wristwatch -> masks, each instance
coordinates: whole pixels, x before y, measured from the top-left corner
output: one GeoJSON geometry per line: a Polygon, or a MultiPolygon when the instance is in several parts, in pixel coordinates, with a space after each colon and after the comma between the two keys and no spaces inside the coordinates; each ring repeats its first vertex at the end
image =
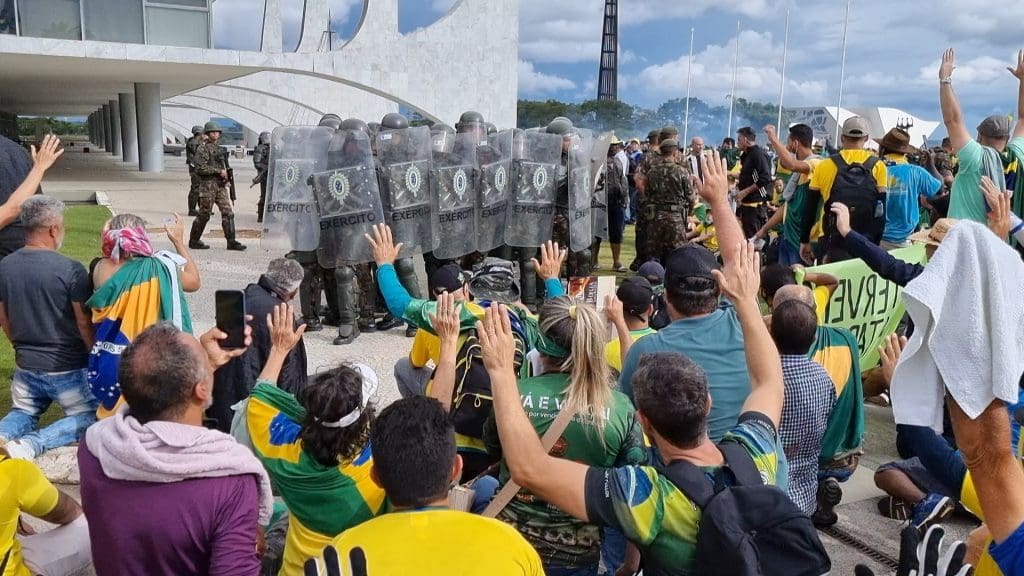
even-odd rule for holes
{"type": "Polygon", "coordinates": [[[951,85],[952,83],[952,79],[951,77],[948,77],[944,78],[940,78],[940,84],[947,84],[951,85]]]}

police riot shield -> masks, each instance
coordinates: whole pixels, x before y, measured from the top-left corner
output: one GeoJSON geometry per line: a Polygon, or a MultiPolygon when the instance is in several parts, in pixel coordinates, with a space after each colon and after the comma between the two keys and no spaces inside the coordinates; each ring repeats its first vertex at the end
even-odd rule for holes
{"type": "Polygon", "coordinates": [[[508,216],[508,205],[512,184],[511,174],[512,160],[513,130],[507,130],[489,136],[487,145],[478,148],[478,161],[480,165],[481,175],[477,190],[477,251],[487,253],[505,244],[505,233],[508,216]]]}
{"type": "Polygon", "coordinates": [[[510,207],[505,234],[505,243],[514,247],[537,247],[551,239],[555,210],[555,197],[557,181],[557,171],[561,156],[562,136],[538,131],[525,131],[515,135],[513,143],[513,187],[510,200],[510,207]]]}
{"type": "Polygon", "coordinates": [[[386,222],[391,228],[395,244],[402,243],[403,247],[399,256],[403,258],[432,251],[435,247],[433,243],[430,190],[431,148],[432,142],[429,129],[425,126],[385,131],[377,135],[377,152],[381,170],[379,184],[386,222]]]}
{"type": "Polygon", "coordinates": [[[319,217],[310,177],[316,172],[322,170],[333,131],[328,127],[286,126],[273,130],[268,172],[268,193],[261,244],[264,249],[275,251],[316,251],[319,243],[319,217]]]}
{"type": "Polygon", "coordinates": [[[434,256],[440,260],[454,259],[477,251],[476,210],[477,199],[475,194],[479,177],[477,162],[477,138],[471,134],[452,134],[453,142],[450,150],[433,154],[433,166],[431,172],[431,193],[434,221],[432,228],[433,236],[434,256]]]}
{"type": "Polygon", "coordinates": [[[579,252],[590,248],[593,242],[592,215],[591,204],[595,182],[592,176],[591,159],[594,141],[592,132],[587,129],[575,129],[570,138],[567,168],[568,176],[568,210],[570,249],[574,252],[579,252]]]}
{"type": "Polygon", "coordinates": [[[369,137],[363,131],[335,131],[326,155],[324,170],[313,173],[313,187],[318,205],[320,238],[318,256],[321,266],[327,268],[373,262],[372,248],[364,236],[371,233],[374,225],[384,222],[383,211],[369,137]]]}
{"type": "Polygon", "coordinates": [[[591,155],[591,173],[594,180],[593,193],[591,204],[592,236],[605,240],[609,238],[608,199],[608,177],[605,173],[606,166],[610,168],[608,161],[608,152],[610,144],[614,137],[612,133],[605,133],[595,139],[591,155]]]}

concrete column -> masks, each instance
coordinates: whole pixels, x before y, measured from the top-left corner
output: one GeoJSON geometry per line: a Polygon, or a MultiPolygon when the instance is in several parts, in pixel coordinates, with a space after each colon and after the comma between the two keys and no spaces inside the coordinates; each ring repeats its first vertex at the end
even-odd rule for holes
{"type": "Polygon", "coordinates": [[[109,106],[111,113],[112,135],[112,140],[111,153],[115,156],[122,156],[122,133],[119,99],[114,99],[109,101],[109,106]]]}
{"type": "Polygon", "coordinates": [[[104,149],[108,152],[112,151],[112,142],[113,128],[110,108],[109,104],[102,105],[105,137],[104,140],[104,149]]]}
{"type": "Polygon", "coordinates": [[[162,172],[164,168],[160,83],[135,83],[135,96],[139,158],[139,170],[145,172],[162,172]]]}
{"type": "Polygon", "coordinates": [[[108,123],[107,119],[106,106],[102,106],[98,112],[98,118],[101,130],[101,140],[98,144],[104,149],[108,149],[108,123]]]}
{"type": "Polygon", "coordinates": [[[138,146],[138,138],[136,112],[134,95],[129,93],[119,93],[118,97],[121,129],[122,159],[125,163],[137,163],[139,159],[138,146]]]}

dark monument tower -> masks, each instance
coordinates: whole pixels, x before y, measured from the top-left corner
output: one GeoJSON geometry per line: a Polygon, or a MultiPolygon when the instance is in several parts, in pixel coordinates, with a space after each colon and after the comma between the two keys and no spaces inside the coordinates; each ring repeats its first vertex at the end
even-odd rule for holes
{"type": "Polygon", "coordinates": [[[617,100],[618,52],[618,0],[605,0],[605,6],[598,88],[597,100],[617,100]]]}

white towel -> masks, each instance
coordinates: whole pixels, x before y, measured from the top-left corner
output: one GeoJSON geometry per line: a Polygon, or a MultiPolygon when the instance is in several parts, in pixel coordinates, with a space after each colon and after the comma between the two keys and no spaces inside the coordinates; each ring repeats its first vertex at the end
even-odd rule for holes
{"type": "Polygon", "coordinates": [[[1016,252],[982,225],[968,221],[960,221],[953,227],[921,275],[908,284],[903,293],[906,308],[915,326],[915,332],[903,353],[894,373],[891,397],[896,423],[926,426],[942,431],[942,406],[946,390],[970,418],[977,418],[995,398],[1016,403],[1019,382],[1024,366],[1024,264],[1016,252]]]}

